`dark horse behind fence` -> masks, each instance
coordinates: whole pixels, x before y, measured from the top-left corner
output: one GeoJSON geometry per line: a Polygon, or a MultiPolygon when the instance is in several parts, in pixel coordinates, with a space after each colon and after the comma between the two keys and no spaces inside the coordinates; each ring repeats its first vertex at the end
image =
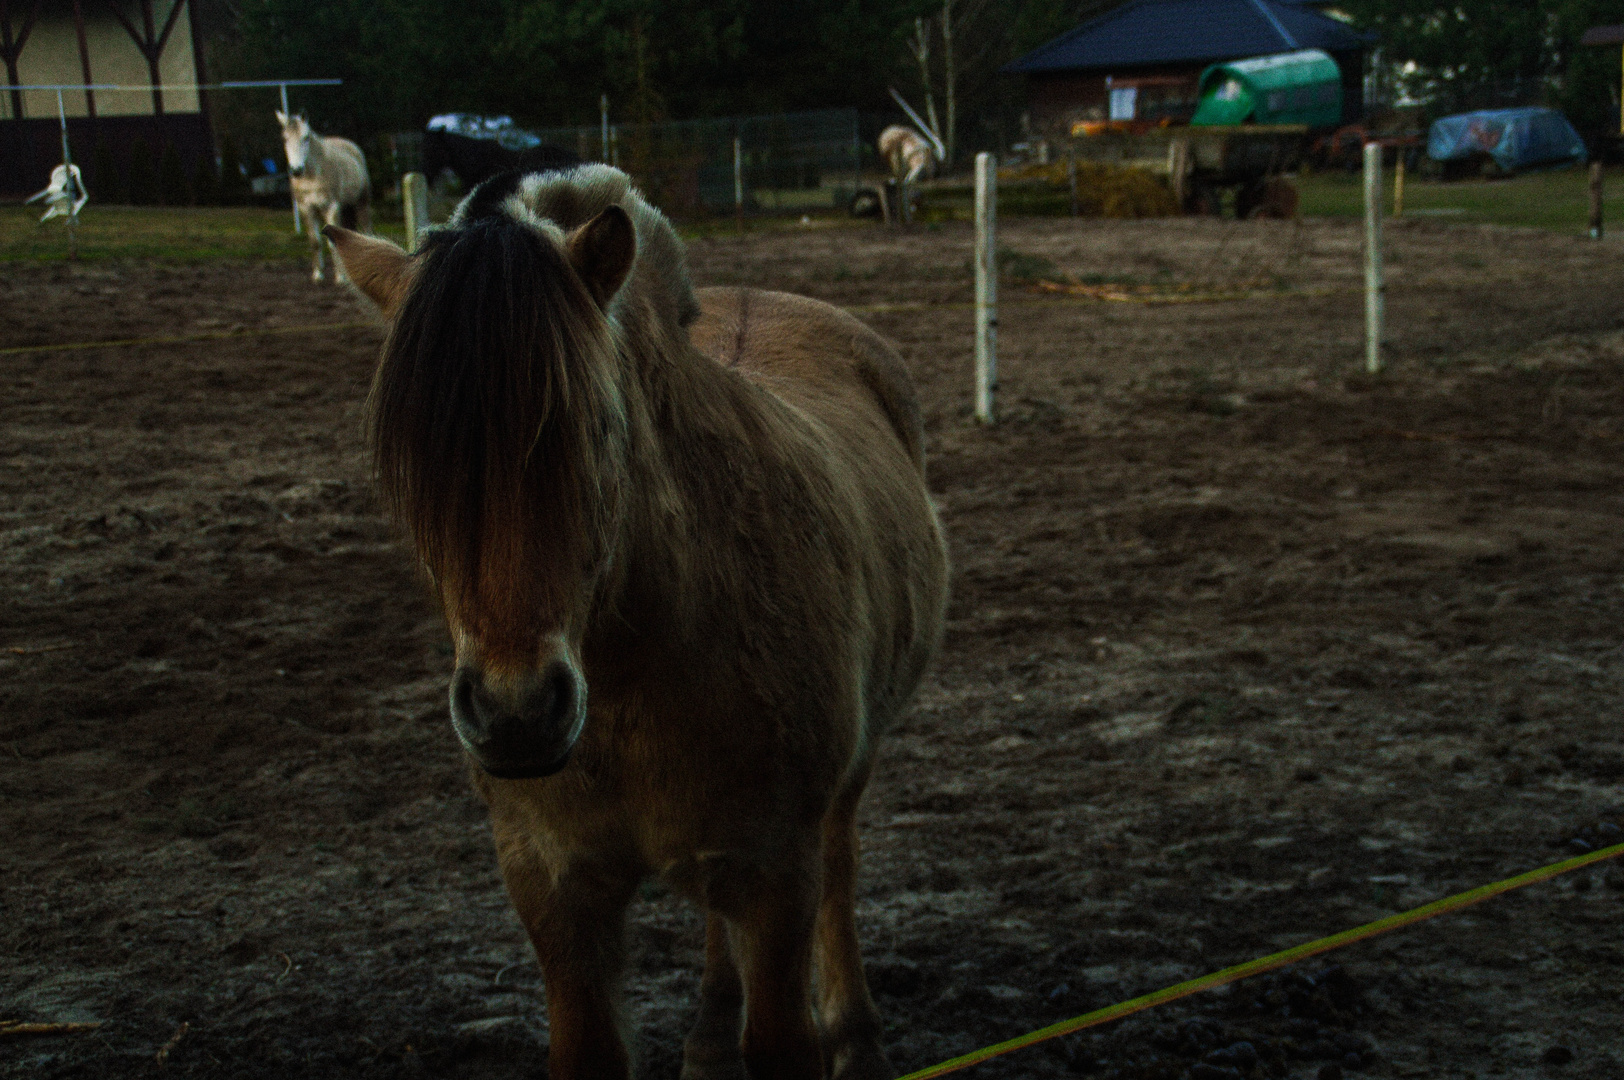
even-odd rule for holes
{"type": "Polygon", "coordinates": [[[552,1080],[621,1079],[632,1069],[616,1006],[626,908],[644,877],[658,876],[706,912],[706,963],[697,1022],[685,1045],[684,1078],[877,1080],[894,1075],[881,1048],[882,1025],[865,983],[854,921],[856,810],[881,736],[905,706],[939,639],[946,596],[946,554],[923,479],[922,423],[910,380],[895,351],[858,320],[816,300],[745,289],[692,290],[677,235],[618,170],[593,164],[565,173],[498,176],[474,191],[418,254],[337,227],[329,231],[353,279],[391,323],[373,388],[369,430],[383,497],[410,534],[445,615],[456,652],[450,690],[452,723],[488,805],[504,882],[546,976],[552,1080]]]}
{"type": "Polygon", "coordinates": [[[449,131],[429,129],[424,132],[422,172],[432,180],[447,168],[454,173],[466,191],[500,173],[509,171],[538,172],[566,169],[581,164],[581,158],[569,150],[555,145],[544,143],[521,149],[511,149],[495,139],[473,137],[449,131]]]}

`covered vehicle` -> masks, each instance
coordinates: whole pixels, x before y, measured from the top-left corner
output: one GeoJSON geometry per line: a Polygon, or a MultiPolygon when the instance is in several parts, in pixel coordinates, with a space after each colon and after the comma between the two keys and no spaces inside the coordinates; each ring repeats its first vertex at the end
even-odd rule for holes
{"type": "Polygon", "coordinates": [[[1427,146],[1428,157],[1440,162],[1463,162],[1488,156],[1502,170],[1509,173],[1533,166],[1583,163],[1587,157],[1584,141],[1564,115],[1555,109],[1540,106],[1471,112],[1439,118],[1430,127],[1427,146]]]}
{"type": "Polygon", "coordinates": [[[431,180],[450,169],[465,190],[500,172],[511,170],[534,172],[568,168],[581,162],[580,157],[567,149],[546,143],[537,135],[516,126],[509,116],[488,117],[467,113],[450,113],[433,117],[426,126],[423,143],[423,171],[431,180]]]}
{"type": "Polygon", "coordinates": [[[1265,125],[1306,125],[1310,127],[1332,127],[1341,122],[1343,105],[1342,74],[1334,59],[1321,50],[1311,49],[1212,65],[1202,73],[1198,86],[1199,104],[1190,124],[1194,126],[1226,126],[1250,123],[1265,125]]]}

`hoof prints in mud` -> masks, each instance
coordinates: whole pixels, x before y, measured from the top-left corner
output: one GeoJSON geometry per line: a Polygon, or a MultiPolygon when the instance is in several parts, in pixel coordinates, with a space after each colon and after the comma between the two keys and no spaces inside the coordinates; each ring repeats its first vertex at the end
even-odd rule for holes
{"type": "MultiPolygon", "coordinates": [[[[892,1061],[904,1071],[1473,887],[1608,843],[1621,814],[1624,587],[1624,356],[1615,253],[1547,233],[1393,225],[1389,373],[1361,377],[1358,229],[1337,223],[1009,221],[1002,240],[1076,277],[1283,278],[1272,300],[1159,307],[1068,302],[1009,305],[999,328],[1008,423],[987,431],[969,422],[969,232],[811,231],[695,242],[694,277],[787,287],[849,305],[940,300],[947,306],[863,314],[898,344],[921,386],[932,490],[952,543],[956,587],[942,660],[882,751],[865,810],[859,924],[892,1061]]],[[[214,1078],[539,1076],[547,1037],[540,980],[505,898],[444,710],[450,648],[370,494],[360,421],[378,334],[355,331],[5,358],[0,419],[0,788],[0,996],[6,1018],[106,1022],[94,1035],[6,1042],[0,1077],[139,1075],[184,1022],[165,1072],[214,1078]]],[[[1312,963],[986,1063],[973,1077],[1550,1076],[1610,1080],[1624,1074],[1618,1027],[1624,871],[1600,866],[1338,954],[1347,987],[1312,963]]],[[[71,303],[82,339],[154,336],[209,318],[253,327],[353,321],[348,295],[311,287],[295,266],[98,266],[0,270],[5,307],[36,343],[71,303]],[[103,304],[77,304],[79,288],[109,289],[103,304]]],[[[702,928],[676,899],[652,889],[633,908],[626,1006],[646,1076],[671,1080],[696,1003],[702,928]]]]}

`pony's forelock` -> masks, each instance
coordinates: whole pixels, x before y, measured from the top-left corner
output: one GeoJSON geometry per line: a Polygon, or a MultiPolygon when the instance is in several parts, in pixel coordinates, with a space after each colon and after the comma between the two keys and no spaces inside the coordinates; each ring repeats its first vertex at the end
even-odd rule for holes
{"type": "Polygon", "coordinates": [[[608,555],[619,510],[619,477],[626,435],[615,342],[607,321],[568,264],[558,227],[508,199],[497,204],[497,211],[430,232],[413,285],[392,327],[374,383],[370,404],[369,433],[380,488],[387,508],[408,530],[450,616],[474,634],[519,648],[548,622],[567,617],[608,555]]]}

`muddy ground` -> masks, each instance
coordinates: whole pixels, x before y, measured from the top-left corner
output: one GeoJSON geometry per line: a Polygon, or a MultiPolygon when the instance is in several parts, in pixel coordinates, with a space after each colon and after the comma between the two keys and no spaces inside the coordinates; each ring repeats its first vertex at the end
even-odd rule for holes
{"type": "MultiPolygon", "coordinates": [[[[888,744],[867,804],[860,926],[895,1065],[909,1070],[1040,1025],[1562,858],[1623,827],[1624,319],[1620,246],[1547,233],[1405,222],[1390,228],[1390,372],[1363,376],[1358,231],[1335,223],[1009,221],[1004,243],[1081,281],[1180,286],[1208,300],[1167,305],[1046,298],[1006,284],[1001,333],[1003,424],[985,431],[971,422],[968,231],[813,230],[695,241],[691,257],[700,283],[773,285],[851,305],[897,344],[919,379],[928,419],[931,480],[953,546],[954,598],[944,650],[913,711],[888,744]]],[[[544,1071],[541,981],[499,885],[480,804],[471,796],[443,703],[450,648],[368,490],[359,419],[379,335],[348,295],[311,286],[300,266],[220,264],[0,268],[0,347],[340,324],[335,330],[0,356],[0,1019],[103,1024],[80,1034],[0,1038],[0,1076],[517,1077],[544,1071]]],[[[1624,1076],[1624,870],[1603,865],[1279,974],[997,1060],[969,1076],[1624,1076]]],[[[628,997],[646,1076],[674,1078],[697,987],[701,927],[682,903],[651,886],[636,906],[628,997]]]]}

